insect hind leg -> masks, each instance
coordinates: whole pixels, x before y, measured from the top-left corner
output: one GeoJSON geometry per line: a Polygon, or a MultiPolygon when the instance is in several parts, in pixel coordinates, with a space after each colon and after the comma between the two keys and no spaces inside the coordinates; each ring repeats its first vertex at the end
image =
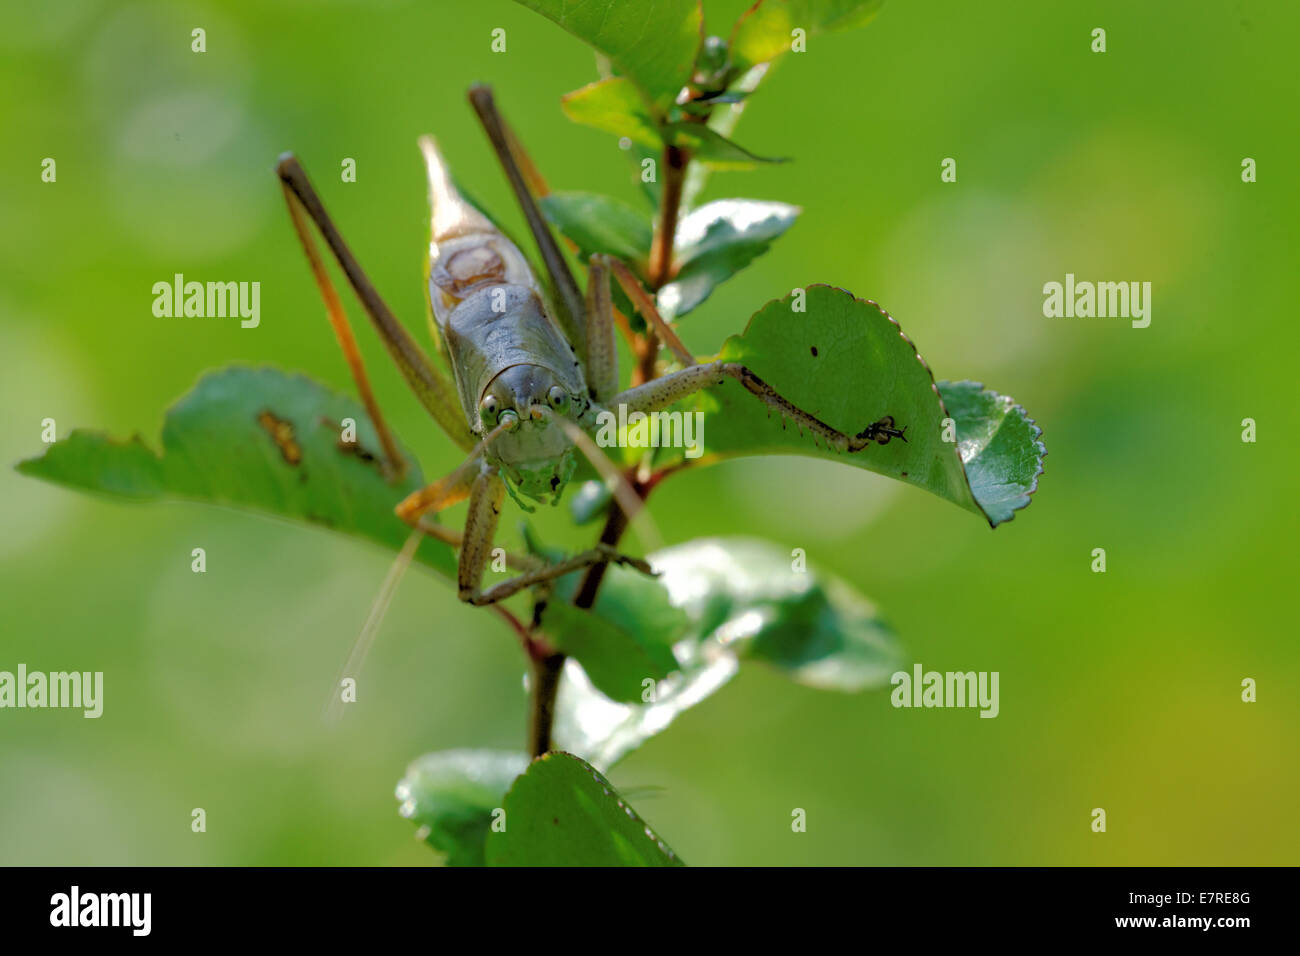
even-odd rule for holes
{"type": "Polygon", "coordinates": [[[396,446],[378,414],[347,319],[318,254],[307,225],[308,218],[314,223],[361,303],[366,314],[413,393],[449,437],[466,451],[473,447],[473,437],[459,408],[451,382],[435,368],[428,357],[391,312],[346,244],[296,157],[286,152],[279,160],[277,171],[293,223],[327,307],[327,312],[372,420],[380,434],[386,452],[398,472],[396,446]]]}

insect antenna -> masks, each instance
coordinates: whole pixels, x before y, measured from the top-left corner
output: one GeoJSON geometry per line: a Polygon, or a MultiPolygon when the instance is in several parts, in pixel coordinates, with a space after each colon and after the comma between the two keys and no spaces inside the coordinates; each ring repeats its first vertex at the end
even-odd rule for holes
{"type": "Polygon", "coordinates": [[[341,691],[342,680],[349,677],[356,679],[359,675],[390,604],[424,534],[422,531],[415,531],[410,536],[395,559],[380,587],[364,624],[341,671],[336,679],[332,693],[325,710],[325,718],[328,723],[336,723],[342,715],[343,701],[341,691]]]}

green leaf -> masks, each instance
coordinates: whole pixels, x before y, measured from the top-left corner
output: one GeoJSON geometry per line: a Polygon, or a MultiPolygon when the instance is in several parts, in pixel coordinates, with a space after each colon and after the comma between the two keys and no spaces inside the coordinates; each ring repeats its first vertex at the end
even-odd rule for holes
{"type": "Polygon", "coordinates": [[[777,202],[740,199],[726,199],[712,202],[692,211],[683,218],[678,229],[675,258],[679,264],[676,277],[659,291],[656,304],[666,319],[678,318],[695,308],[705,300],[717,285],[734,275],[768,249],[772,241],[788,229],[801,211],[799,207],[777,202]]]}
{"type": "Polygon", "coordinates": [[[736,104],[743,103],[750,93],[740,90],[728,90],[709,95],[701,96],[683,105],[685,111],[696,115],[709,116],[714,106],[722,104],[736,104]]]}
{"type": "Polygon", "coordinates": [[[604,515],[612,498],[612,492],[604,481],[592,479],[581,483],[570,499],[570,513],[575,523],[579,525],[587,524],[604,515]]]}
{"type": "Polygon", "coordinates": [[[591,83],[562,97],[562,110],[572,121],[629,139],[633,142],[657,150],[662,148],[662,141],[654,120],[648,113],[644,100],[634,84],[625,77],[615,76],[591,83]]]}
{"type": "Polygon", "coordinates": [[[675,144],[690,150],[691,158],[717,169],[748,169],[760,164],[772,164],[788,162],[788,157],[769,158],[757,155],[742,147],[709,126],[696,122],[677,122],[664,127],[665,135],[671,137],[675,144]]]}
{"type": "MultiPolygon", "coordinates": [[[[584,265],[593,253],[604,253],[617,257],[629,265],[636,274],[644,276],[646,270],[654,231],[649,216],[616,199],[599,194],[576,192],[557,192],[541,199],[540,205],[549,222],[577,245],[584,265]]],[[[640,332],[644,327],[644,322],[616,281],[612,283],[613,305],[628,319],[632,327],[640,332]]]]}
{"type": "Polygon", "coordinates": [[[485,843],[492,824],[494,811],[503,807],[505,794],[515,779],[527,769],[528,760],[522,753],[481,750],[454,750],[424,755],[411,763],[395,791],[401,815],[418,825],[417,837],[445,856],[447,866],[483,866],[485,843]]]}
{"type": "Polygon", "coordinates": [[[677,257],[687,263],[717,252],[725,252],[740,244],[767,244],[786,231],[801,211],[799,207],[779,202],[743,199],[726,199],[711,202],[692,211],[680,221],[676,238],[677,257]]]}
{"type": "Polygon", "coordinates": [[[808,38],[825,33],[847,30],[862,26],[874,19],[884,0],[762,0],[737,20],[730,42],[733,68],[743,70],[755,64],[771,61],[792,49],[793,29],[802,29],[808,38]]]}
{"type": "Polygon", "coordinates": [[[619,258],[638,269],[643,269],[650,252],[653,232],[651,222],[645,214],[618,200],[599,194],[579,192],[557,192],[544,197],[539,203],[548,220],[577,245],[584,262],[594,253],[605,253],[619,258]]]}
{"type": "Polygon", "coordinates": [[[537,758],[511,788],[505,799],[506,829],[488,833],[485,858],[490,866],[681,866],[682,862],[598,771],[576,756],[557,751],[537,758]]]}
{"type": "Polygon", "coordinates": [[[160,498],[166,490],[162,462],[136,435],[125,441],[111,439],[101,434],[75,429],[69,436],[52,444],[41,457],[21,461],[14,467],[21,473],[55,483],[129,499],[146,500],[160,498]]]}
{"type": "MultiPolygon", "coordinates": [[[[743,335],[728,338],[717,358],[744,364],[792,403],[836,429],[854,436],[889,415],[907,436],[850,453],[833,451],[785,420],[731,379],[682,401],[674,408],[705,413],[702,456],[696,463],[754,454],[795,454],[835,460],[913,484],[988,519],[996,527],[1026,505],[1042,471],[1043,447],[1037,427],[1012,400],[991,393],[976,399],[968,385],[936,385],[930,371],[898,324],[874,303],[826,285],[810,285],[805,291],[804,311],[795,311],[797,293],[771,302],[752,317],[743,335]],[[946,441],[944,422],[951,415],[944,401],[951,396],[961,412],[954,418],[955,441],[946,441]]],[[[681,449],[663,449],[657,461],[662,465],[682,458],[681,449]]]]}
{"type": "Polygon", "coordinates": [[[581,575],[576,573],[562,578],[544,612],[543,627],[550,641],[560,650],[580,661],[592,680],[606,696],[619,701],[641,701],[646,680],[660,681],[678,666],[671,646],[687,630],[686,614],[674,607],[660,581],[616,564],[608,568],[594,607],[589,611],[574,607],[570,602],[581,575]]]}
{"type": "Polygon", "coordinates": [[[651,3],[630,3],[618,0],[517,0],[522,4],[545,16],[607,57],[615,71],[634,81],[654,104],[662,108],[672,103],[680,90],[690,79],[697,54],[702,42],[703,10],[698,0],[657,0],[651,3]]]}
{"type": "Polygon", "coordinates": [[[685,611],[691,623],[688,635],[673,647],[679,670],[656,685],[652,702],[618,704],[601,694],[574,660],[567,663],[557,698],[555,736],[559,745],[606,769],[650,737],[663,731],[677,716],[717,691],[736,673],[741,659],[763,661],[799,683],[818,688],[854,692],[885,685],[901,663],[894,634],[878,615],[872,603],[840,579],[812,568],[796,571],[790,552],[772,543],[746,538],[698,539],[654,553],[649,558],[674,605],[685,611]]]}
{"type": "MultiPolygon", "coordinates": [[[[402,482],[390,484],[381,472],[379,439],[360,404],[305,377],[267,368],[232,367],[209,373],[165,414],[161,455],[155,455],[137,436],[124,443],[98,433],[79,430],[50,446],[42,456],[18,463],[18,472],[75,488],[133,500],[177,498],[248,509],[311,523],[367,539],[391,551],[399,550],[412,531],[393,514],[396,503],[424,484],[413,455],[402,449],[411,466],[402,482]],[[346,446],[341,440],[341,421],[347,417],[356,421],[357,442],[346,446]]],[[[419,545],[415,559],[446,574],[455,575],[455,555],[447,546],[428,538],[419,545]]]]}
{"type": "Polygon", "coordinates": [[[994,525],[1012,518],[1015,511],[1025,507],[1036,488],[1046,450],[1039,438],[1041,430],[1012,399],[985,389],[978,382],[939,382],[939,389],[949,414],[954,420],[959,441],[959,449],[974,497],[994,525]]]}
{"type": "Polygon", "coordinates": [[[796,682],[821,689],[854,692],[885,685],[901,663],[894,633],[880,617],[874,605],[840,578],[811,568],[797,569],[803,559],[796,559],[789,550],[765,541],[745,538],[713,538],[693,540],[655,553],[650,559],[675,605],[686,611],[692,622],[712,639],[743,660],[759,660],[772,665],[796,682]]]}
{"type": "Polygon", "coordinates": [[[728,78],[727,70],[729,57],[726,39],[718,36],[706,36],[698,54],[695,66],[695,83],[703,90],[716,96],[728,78]]]}
{"type": "MultiPolygon", "coordinates": [[[[749,95],[755,91],[768,69],[768,64],[761,64],[744,72],[730,83],[728,92],[736,97],[738,102],[720,103],[713,106],[711,114],[707,121],[708,127],[721,136],[729,138],[733,135],[740,118],[746,107],[749,95]]],[[[708,163],[689,163],[683,188],[682,203],[684,211],[693,208],[697,199],[702,193],[712,172],[708,163]]]]}
{"type": "MultiPolygon", "coordinates": [[[[646,160],[652,160],[656,165],[660,161],[661,151],[633,143],[631,149],[626,154],[632,169],[633,178],[638,191],[653,213],[657,213],[662,198],[662,184],[658,179],[657,175],[650,179],[646,179],[645,170],[647,169],[646,160]]],[[[705,168],[699,164],[688,164],[687,178],[689,182],[693,170],[705,168]]]]}
{"type": "Polygon", "coordinates": [[[706,699],[727,683],[739,671],[738,657],[716,644],[689,637],[674,646],[679,669],[656,684],[653,701],[646,703],[615,702],[599,691],[578,662],[571,658],[566,661],[557,698],[553,733],[557,746],[580,755],[599,768],[607,770],[649,738],[662,732],[682,713],[706,699]]]}

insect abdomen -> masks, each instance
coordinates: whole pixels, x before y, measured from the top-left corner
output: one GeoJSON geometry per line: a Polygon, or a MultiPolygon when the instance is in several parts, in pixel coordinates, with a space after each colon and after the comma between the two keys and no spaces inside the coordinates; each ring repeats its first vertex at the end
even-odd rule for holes
{"type": "Polygon", "coordinates": [[[539,292],[540,288],[527,261],[519,249],[494,226],[489,219],[467,202],[451,181],[445,162],[432,137],[423,137],[420,142],[425,158],[429,181],[431,208],[431,228],[429,274],[429,294],[439,332],[445,335],[448,320],[457,306],[475,292],[488,286],[517,285],[539,292]]]}

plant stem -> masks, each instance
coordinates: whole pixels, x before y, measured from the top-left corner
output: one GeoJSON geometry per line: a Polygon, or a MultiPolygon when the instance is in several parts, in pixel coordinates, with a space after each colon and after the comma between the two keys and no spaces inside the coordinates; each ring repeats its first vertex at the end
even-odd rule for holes
{"type": "Polygon", "coordinates": [[[672,277],[673,251],[688,158],[687,153],[681,148],[669,145],[665,147],[661,164],[664,180],[657,226],[649,264],[649,277],[652,287],[652,291],[656,291],[672,277]]]}
{"type": "MultiPolygon", "coordinates": [[[[649,267],[651,292],[657,292],[672,277],[674,245],[689,155],[677,146],[666,146],[663,157],[664,188],[661,195],[660,212],[649,267]]],[[[550,751],[556,698],[565,660],[565,654],[553,651],[546,642],[530,636],[525,642],[532,666],[529,742],[530,753],[535,757],[550,751]]],[[[639,341],[634,382],[649,381],[657,376],[656,366],[660,344],[653,330],[649,329],[639,341]]],[[[575,607],[588,610],[594,606],[608,564],[603,562],[587,568],[572,599],[575,607]]],[[[616,546],[627,528],[631,517],[612,499],[599,540],[610,547],[616,546]]],[[[665,473],[658,473],[642,481],[634,471],[625,476],[642,504],[665,473]]]]}
{"type": "Polygon", "coordinates": [[[540,756],[550,750],[556,697],[565,660],[565,654],[556,652],[532,658],[531,691],[531,704],[529,726],[529,752],[533,757],[540,756]]]}
{"type": "MultiPolygon", "coordinates": [[[[583,609],[589,609],[594,606],[599,587],[604,577],[608,563],[598,563],[587,569],[574,597],[574,606],[583,609]]],[[[612,498],[610,506],[600,538],[600,542],[611,547],[615,547],[629,524],[629,517],[612,498]]],[[[644,502],[644,491],[634,476],[627,476],[635,494],[644,502]]]]}
{"type": "MultiPolygon", "coordinates": [[[[674,264],[673,255],[686,171],[690,158],[684,149],[670,145],[665,147],[661,164],[663,179],[659,216],[648,268],[651,293],[656,292],[672,278],[674,264]]],[[[660,344],[653,329],[648,327],[637,354],[638,364],[634,381],[643,383],[656,377],[656,364],[660,344]]]]}
{"type": "MultiPolygon", "coordinates": [[[[527,644],[532,666],[529,731],[530,754],[535,757],[550,751],[556,697],[566,655],[554,651],[544,642],[534,640],[527,644]]],[[[572,602],[578,608],[589,609],[593,606],[607,567],[606,563],[594,564],[585,572],[572,602]]],[[[600,540],[612,546],[616,545],[629,521],[622,509],[612,502],[600,540]]],[[[633,480],[632,485],[635,493],[644,500],[644,495],[640,485],[633,480]]]]}

